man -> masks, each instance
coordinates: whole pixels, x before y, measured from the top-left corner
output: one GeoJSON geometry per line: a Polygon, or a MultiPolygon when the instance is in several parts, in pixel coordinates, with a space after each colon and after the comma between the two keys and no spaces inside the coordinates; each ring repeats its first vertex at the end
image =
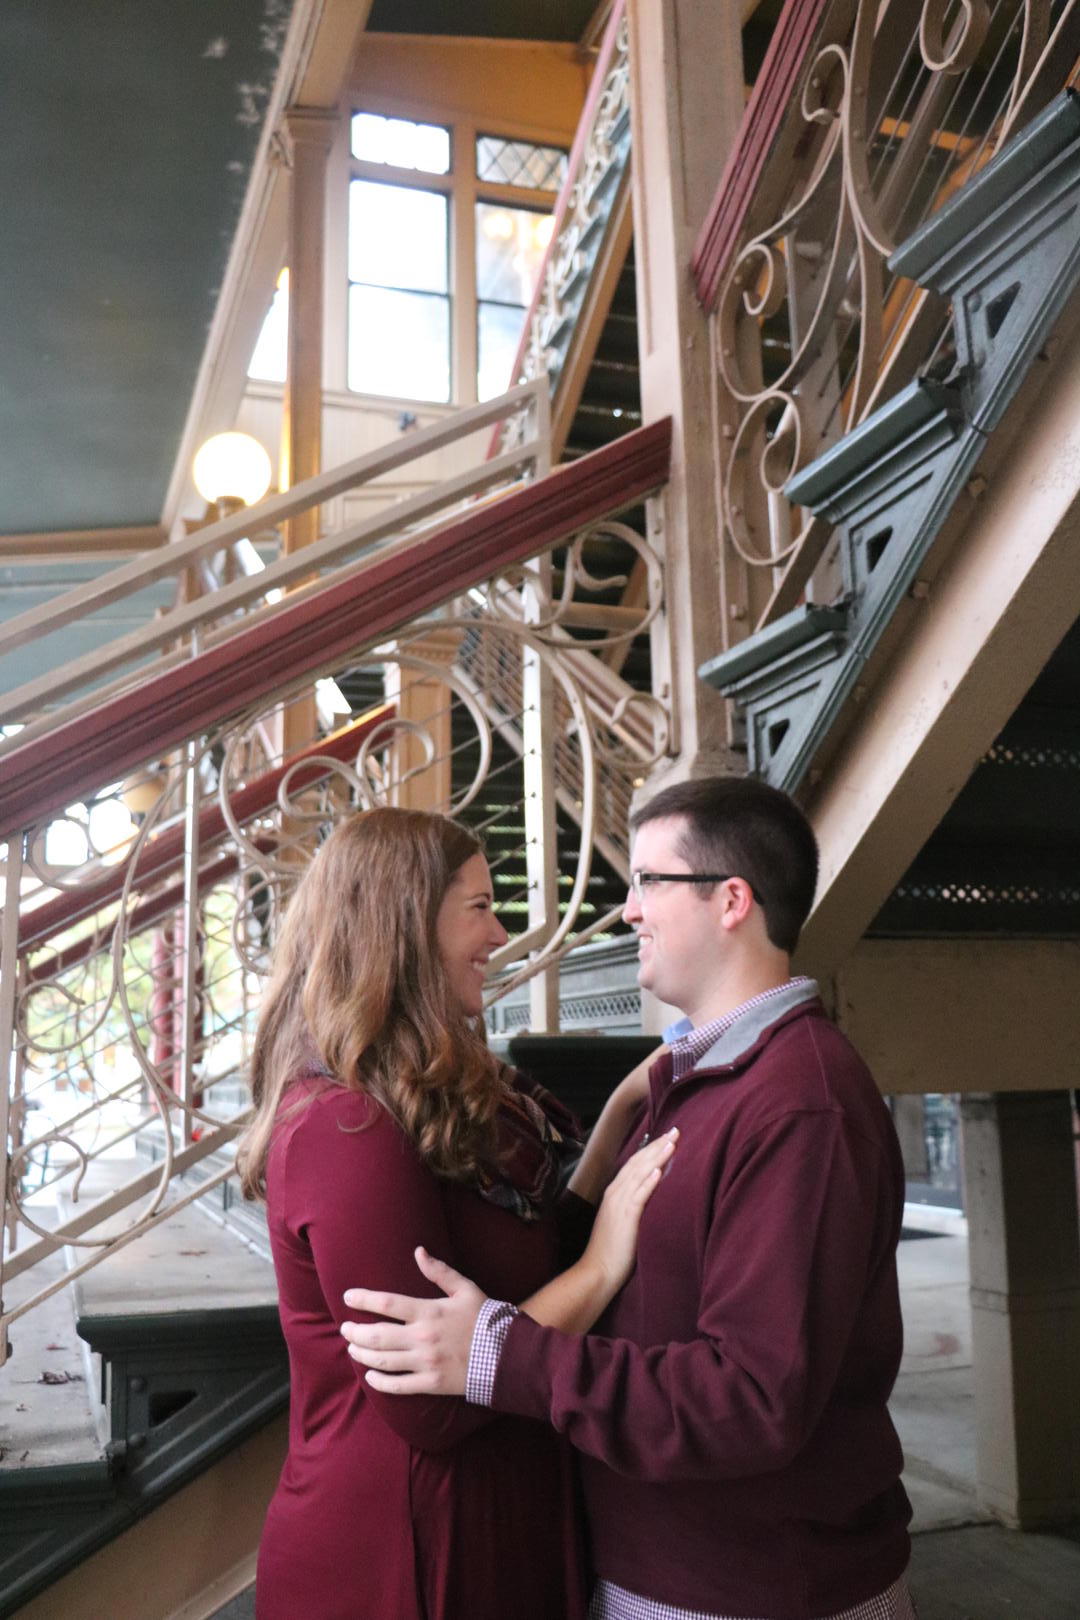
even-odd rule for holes
{"type": "Polygon", "coordinates": [[[551,1423],[580,1451],[598,1587],[592,1612],[597,1620],[913,1620],[905,1581],[910,1509],[900,1481],[902,1453],[886,1407],[902,1353],[895,1257],[903,1205],[903,1167],[888,1111],[857,1054],[826,1017],[812,980],[790,977],[790,957],[813,900],[818,860],[812,830],[792,800],[754,779],[720,778],[663,790],[632,818],[632,885],[624,915],[639,936],[639,983],[686,1013],[688,1031],[651,1067],[648,1101],[622,1152],[625,1159],[649,1137],[678,1126],[679,1145],[641,1220],[635,1271],[588,1335],[540,1325],[423,1256],[423,1269],[450,1297],[426,1302],[350,1291],[347,1303],[402,1322],[342,1329],[376,1388],[465,1394],[468,1400],[551,1423]]]}

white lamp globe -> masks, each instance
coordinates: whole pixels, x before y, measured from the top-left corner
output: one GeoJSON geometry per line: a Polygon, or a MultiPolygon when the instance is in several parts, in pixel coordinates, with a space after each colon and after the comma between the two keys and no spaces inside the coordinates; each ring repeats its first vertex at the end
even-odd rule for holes
{"type": "Polygon", "coordinates": [[[205,442],[195,456],[193,464],[193,478],[199,494],[212,506],[225,501],[238,501],[248,506],[258,503],[269,489],[272,475],[271,461],[264,447],[248,434],[233,431],[217,434],[205,442]]]}

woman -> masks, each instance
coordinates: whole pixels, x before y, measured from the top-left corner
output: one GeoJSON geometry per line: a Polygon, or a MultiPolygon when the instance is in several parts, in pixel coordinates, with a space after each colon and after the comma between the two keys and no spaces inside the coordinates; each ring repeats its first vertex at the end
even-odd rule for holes
{"type": "MultiPolygon", "coordinates": [[[[551,1283],[557,1251],[555,1204],[563,1166],[578,1151],[571,1122],[556,1101],[503,1066],[486,1047],[481,1013],[487,959],[508,937],[495,916],[487,864],[472,834],[441,816],[383,808],[354,816],[330,835],[296,890],[281,930],[254,1048],[254,1119],[240,1151],[244,1191],[265,1198],[292,1376],[289,1454],[263,1530],[257,1585],[257,1620],[573,1620],[585,1613],[572,1469],[562,1442],[542,1426],[443,1398],[389,1398],[370,1389],[339,1336],[344,1291],[360,1277],[375,1288],[412,1293],[422,1286],[413,1255],[418,1244],[463,1269],[493,1296],[518,1300],[544,1323],[583,1329],[599,1315],[629,1272],[639,1215],[672,1145],[654,1143],[611,1184],[582,1260],[551,1283]]],[[[613,1151],[601,1131],[586,1181],[593,1192],[613,1151]]]]}

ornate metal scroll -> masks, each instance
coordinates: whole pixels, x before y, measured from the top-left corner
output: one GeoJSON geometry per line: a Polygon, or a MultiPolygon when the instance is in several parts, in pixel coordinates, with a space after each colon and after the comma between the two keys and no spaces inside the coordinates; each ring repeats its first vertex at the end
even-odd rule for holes
{"type": "Polygon", "coordinates": [[[806,588],[815,601],[836,596],[839,582],[820,566],[830,535],[829,525],[790,506],[782,491],[790,478],[919,374],[946,376],[955,361],[946,305],[887,269],[890,252],[982,169],[1006,139],[1039,112],[1063,85],[1076,59],[1077,0],[901,0],[836,3],[829,10],[747,217],[739,248],[722,279],[712,323],[717,378],[717,456],[726,544],[737,561],[745,599],[729,604],[750,630],[792,607],[806,588]]]}

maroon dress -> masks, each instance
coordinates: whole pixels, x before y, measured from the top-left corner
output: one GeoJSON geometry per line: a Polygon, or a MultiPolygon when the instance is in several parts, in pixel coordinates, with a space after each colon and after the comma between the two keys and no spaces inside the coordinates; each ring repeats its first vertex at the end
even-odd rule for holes
{"type": "Polygon", "coordinates": [[[498,1415],[455,1398],[387,1396],[370,1390],[337,1329],[349,1315],[341,1295],[351,1285],[434,1296],[414,1262],[418,1243],[462,1271],[492,1297],[521,1300],[552,1275],[557,1257],[554,1217],[527,1222],[468,1188],[431,1175],[392,1118],[363,1095],[325,1081],[304,1078],[290,1087],[269,1156],[267,1174],[268,1222],[278,1281],[280,1313],[291,1362],[290,1448],[265,1524],[258,1560],[256,1620],[536,1620],[582,1620],[585,1608],[574,1477],[568,1448],[552,1430],[532,1420],[498,1415]],[[289,1106],[306,1091],[313,1099],[294,1112],[289,1106]]]}

